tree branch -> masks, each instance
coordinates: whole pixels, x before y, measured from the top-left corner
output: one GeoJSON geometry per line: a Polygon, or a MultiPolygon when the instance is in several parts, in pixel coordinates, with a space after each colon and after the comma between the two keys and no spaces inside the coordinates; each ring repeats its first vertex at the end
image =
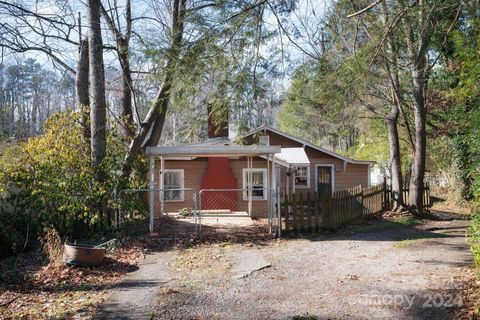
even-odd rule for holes
{"type": "Polygon", "coordinates": [[[384,0],[378,0],[373,3],[369,5],[363,9],[354,13],[351,14],[347,16],[347,18],[351,18],[359,15],[367,11],[368,11],[377,5],[384,0]]]}

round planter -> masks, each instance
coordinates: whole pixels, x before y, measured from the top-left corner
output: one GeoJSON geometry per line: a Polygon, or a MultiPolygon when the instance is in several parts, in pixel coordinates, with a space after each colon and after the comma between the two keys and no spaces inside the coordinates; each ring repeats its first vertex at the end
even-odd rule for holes
{"type": "Polygon", "coordinates": [[[73,245],[65,244],[64,249],[64,254],[63,258],[65,263],[72,265],[85,266],[97,266],[103,263],[106,251],[104,248],[96,248],[92,246],[84,245],[73,245]]]}

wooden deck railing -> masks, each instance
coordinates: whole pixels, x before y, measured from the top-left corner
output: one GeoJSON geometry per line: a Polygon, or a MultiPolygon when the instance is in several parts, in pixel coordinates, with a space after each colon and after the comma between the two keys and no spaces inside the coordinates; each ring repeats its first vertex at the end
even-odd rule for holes
{"type": "MultiPolygon", "coordinates": [[[[334,229],[344,225],[357,223],[364,219],[381,213],[391,208],[391,191],[386,184],[364,188],[360,186],[348,189],[336,191],[330,194],[306,193],[293,194],[289,198],[286,194],[281,197],[280,209],[282,221],[282,232],[287,233],[307,233],[317,232],[327,229],[334,229]]],[[[429,185],[425,185],[424,192],[424,206],[426,210],[431,206],[429,185]]],[[[408,199],[408,189],[404,189],[404,199],[408,199]]]]}

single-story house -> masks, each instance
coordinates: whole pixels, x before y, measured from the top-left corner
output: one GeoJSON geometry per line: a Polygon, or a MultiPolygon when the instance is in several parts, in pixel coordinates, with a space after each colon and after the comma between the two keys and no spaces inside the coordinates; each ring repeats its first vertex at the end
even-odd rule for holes
{"type": "Polygon", "coordinates": [[[202,211],[221,212],[246,212],[252,217],[262,218],[267,216],[278,193],[286,194],[312,192],[331,192],[360,185],[369,186],[370,169],[375,161],[353,160],[267,125],[264,125],[247,133],[233,141],[228,138],[228,126],[217,129],[209,126],[209,139],[202,143],[169,147],[155,147],[147,148],[147,153],[150,157],[150,189],[161,190],[150,197],[151,209],[157,216],[165,212],[177,212],[185,208],[193,208],[196,202],[202,211]],[[161,201],[151,201],[157,198],[161,201]]]}

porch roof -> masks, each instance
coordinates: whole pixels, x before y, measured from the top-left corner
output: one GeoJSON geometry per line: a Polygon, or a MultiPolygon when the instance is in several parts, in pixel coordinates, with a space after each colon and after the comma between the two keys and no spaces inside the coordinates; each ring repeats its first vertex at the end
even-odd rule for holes
{"type": "Polygon", "coordinates": [[[309,159],[303,147],[297,147],[295,148],[282,148],[280,153],[275,155],[275,161],[280,164],[284,166],[290,167],[292,165],[309,165],[310,163],[309,159]]]}
{"type": "Polygon", "coordinates": [[[281,153],[281,146],[247,145],[204,145],[202,146],[181,146],[159,147],[147,147],[146,152],[147,156],[160,156],[169,157],[174,156],[197,157],[228,157],[251,156],[259,156],[281,153]]]}

